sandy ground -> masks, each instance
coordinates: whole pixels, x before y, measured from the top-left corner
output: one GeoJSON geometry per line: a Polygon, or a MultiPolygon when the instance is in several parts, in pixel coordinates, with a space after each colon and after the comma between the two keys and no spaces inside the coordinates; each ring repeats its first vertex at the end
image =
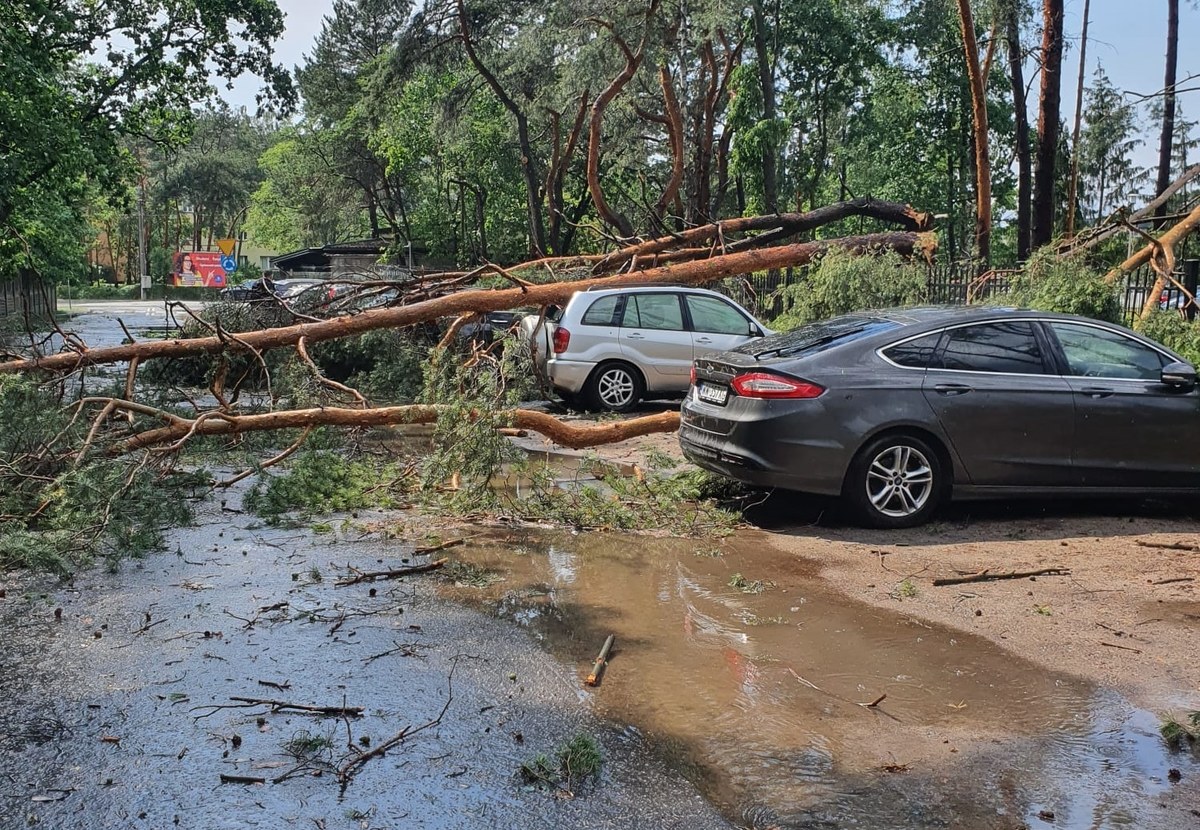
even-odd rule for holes
{"type": "MultiPolygon", "coordinates": [[[[836,503],[778,491],[746,515],[751,523],[769,532],[770,544],[820,564],[821,574],[834,588],[859,601],[904,612],[918,619],[943,623],[983,636],[1032,661],[1118,690],[1134,703],[1161,713],[1200,710],[1200,530],[1200,512],[1179,504],[1046,502],[951,505],[930,526],[902,531],[865,530],[838,522],[836,503]],[[932,580],[976,574],[1033,571],[1058,567],[1070,573],[938,587],[932,580]]],[[[651,449],[682,458],[674,433],[642,437],[601,448],[603,457],[619,462],[644,464],[651,449]]]]}

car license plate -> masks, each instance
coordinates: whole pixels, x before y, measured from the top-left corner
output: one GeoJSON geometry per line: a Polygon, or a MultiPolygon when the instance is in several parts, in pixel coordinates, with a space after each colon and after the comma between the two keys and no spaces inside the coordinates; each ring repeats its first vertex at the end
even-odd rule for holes
{"type": "Polygon", "coordinates": [[[711,384],[704,382],[700,382],[696,388],[696,392],[698,400],[722,406],[726,404],[728,396],[728,388],[711,384]]]}

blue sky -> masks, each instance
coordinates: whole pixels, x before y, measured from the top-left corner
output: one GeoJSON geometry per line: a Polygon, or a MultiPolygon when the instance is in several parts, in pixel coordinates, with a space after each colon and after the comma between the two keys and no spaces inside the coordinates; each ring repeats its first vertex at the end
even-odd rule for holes
{"type": "MultiPolygon", "coordinates": [[[[1086,78],[1090,80],[1097,66],[1102,66],[1118,89],[1145,94],[1158,91],[1163,85],[1167,0],[1092,0],[1086,78]]],[[[325,14],[332,8],[332,0],[276,0],[286,15],[287,30],[277,47],[277,58],[289,69],[301,62],[304,53],[310,51],[325,14]]],[[[1068,120],[1073,116],[1078,65],[1078,48],[1084,0],[1067,0],[1065,26],[1068,38],[1068,48],[1064,58],[1063,113],[1068,120]]],[[[1192,6],[1193,0],[1181,0],[1179,75],[1181,79],[1200,70],[1200,11],[1192,6]]],[[[250,78],[239,81],[225,97],[229,104],[253,109],[257,82],[250,78]]],[[[1156,159],[1157,133],[1146,136],[1146,143],[1139,152],[1139,162],[1147,166],[1156,159]]],[[[1182,106],[1189,117],[1200,118],[1200,91],[1181,95],[1182,106]]],[[[1036,88],[1030,104],[1036,104],[1036,88]]]]}

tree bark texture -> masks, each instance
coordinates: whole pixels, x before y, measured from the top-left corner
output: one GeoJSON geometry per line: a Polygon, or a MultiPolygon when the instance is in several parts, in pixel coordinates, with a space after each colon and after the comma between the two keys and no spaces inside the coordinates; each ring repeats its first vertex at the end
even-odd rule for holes
{"type": "MultiPolygon", "coordinates": [[[[762,0],[754,0],[753,5],[754,40],[758,69],[760,87],[763,98],[763,121],[772,121],[777,117],[774,75],[774,65],[768,50],[768,33],[762,0]]],[[[779,209],[777,190],[777,152],[772,142],[768,142],[762,149],[761,169],[763,181],[764,208],[767,213],[777,213],[779,209]]]]}
{"type": "Polygon", "coordinates": [[[1074,236],[1077,211],[1081,123],[1086,64],[1086,56],[1090,9],[1090,0],[1085,0],[1084,6],[1076,99],[1072,141],[1071,167],[1067,206],[1067,220],[1065,236],[1069,240],[1074,236]]]}
{"type": "Polygon", "coordinates": [[[232,335],[127,344],[120,346],[65,352],[50,356],[0,363],[0,374],[34,370],[57,371],[70,370],[89,365],[126,361],[136,356],[142,360],[218,353],[227,349],[235,351],[261,350],[293,346],[302,338],[311,343],[351,336],[375,329],[407,326],[447,316],[458,316],[468,312],[484,313],[517,307],[565,303],[573,293],[596,287],[614,288],[654,283],[695,284],[753,272],[805,264],[833,248],[842,248],[858,253],[889,249],[905,255],[920,254],[930,259],[938,247],[935,233],[895,232],[777,246],[761,250],[750,250],[611,276],[487,291],[464,291],[404,306],[370,310],[351,316],[232,335]]]}
{"type": "MultiPolygon", "coordinates": [[[[969,0],[958,0],[959,18],[972,101],[972,128],[976,183],[976,216],[975,227],[976,259],[985,269],[990,262],[990,241],[992,221],[991,193],[991,171],[988,138],[989,131],[985,79],[979,53],[974,21],[969,0]]],[[[989,45],[989,56],[994,42],[994,38],[989,45]]]]}
{"type": "MultiPolygon", "coordinates": [[[[1163,119],[1160,137],[1158,170],[1155,195],[1161,194],[1169,186],[1171,179],[1172,154],[1176,115],[1176,90],[1179,30],[1179,0],[1168,0],[1168,27],[1164,84],[1163,119]]],[[[1156,217],[1166,216],[1167,207],[1165,203],[1154,212],[1156,217]]]]}
{"type": "MultiPolygon", "coordinates": [[[[391,425],[435,423],[445,406],[409,405],[366,409],[323,407],[300,410],[283,410],[258,414],[230,415],[200,419],[183,418],[162,412],[170,420],[167,425],[139,433],[115,445],[113,453],[125,453],[176,442],[187,437],[201,435],[228,435],[248,432],[319,426],[368,427],[391,425]]],[[[509,412],[512,426],[537,432],[562,446],[579,449],[609,444],[647,434],[677,431],[680,413],[668,411],[626,420],[584,424],[565,422],[540,411],[517,409],[509,412]]],[[[147,408],[127,401],[114,401],[114,410],[147,412],[147,408]]]]}
{"type": "Polygon", "coordinates": [[[592,106],[587,161],[587,184],[593,201],[602,220],[614,228],[623,241],[634,237],[633,225],[627,217],[613,209],[605,197],[600,180],[600,155],[604,112],[608,105],[624,88],[636,73],[642,61],[644,39],[635,53],[614,30],[611,24],[601,21],[593,21],[609,29],[625,57],[625,67],[597,97],[592,106]]]}
{"type": "Polygon", "coordinates": [[[1023,68],[1023,55],[1020,38],[1019,5],[1013,4],[1007,16],[1006,27],[1007,50],[1009,59],[1010,81],[1014,103],[1015,157],[1018,173],[1017,214],[1017,252],[1019,262],[1027,260],[1031,252],[1031,222],[1032,154],[1023,68]]]}
{"type": "Polygon", "coordinates": [[[1054,236],[1056,167],[1060,132],[1061,88],[1061,71],[1063,47],[1064,0],[1043,0],[1042,74],[1039,97],[1038,142],[1034,181],[1032,235],[1031,244],[1034,249],[1048,244],[1054,236]]]}

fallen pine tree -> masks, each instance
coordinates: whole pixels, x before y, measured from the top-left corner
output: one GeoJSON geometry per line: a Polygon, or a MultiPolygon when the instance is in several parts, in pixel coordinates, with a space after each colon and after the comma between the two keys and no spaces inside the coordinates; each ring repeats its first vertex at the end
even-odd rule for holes
{"type": "Polygon", "coordinates": [[[366,311],[356,315],[238,334],[223,332],[219,329],[210,337],[131,343],[115,347],[91,348],[77,344],[67,352],[0,363],[0,374],[38,370],[54,372],[70,371],[87,366],[137,360],[141,362],[168,357],[184,357],[233,351],[259,352],[279,347],[294,347],[301,339],[311,343],[352,336],[380,328],[399,328],[450,316],[497,311],[511,308],[564,303],[576,291],[598,288],[616,288],[650,283],[699,284],[741,274],[805,265],[834,247],[864,254],[874,250],[893,250],[907,256],[918,255],[931,259],[938,247],[934,233],[906,231],[873,234],[755,249],[644,269],[618,275],[536,285],[511,278],[519,284],[514,288],[459,292],[410,305],[366,311]]]}

